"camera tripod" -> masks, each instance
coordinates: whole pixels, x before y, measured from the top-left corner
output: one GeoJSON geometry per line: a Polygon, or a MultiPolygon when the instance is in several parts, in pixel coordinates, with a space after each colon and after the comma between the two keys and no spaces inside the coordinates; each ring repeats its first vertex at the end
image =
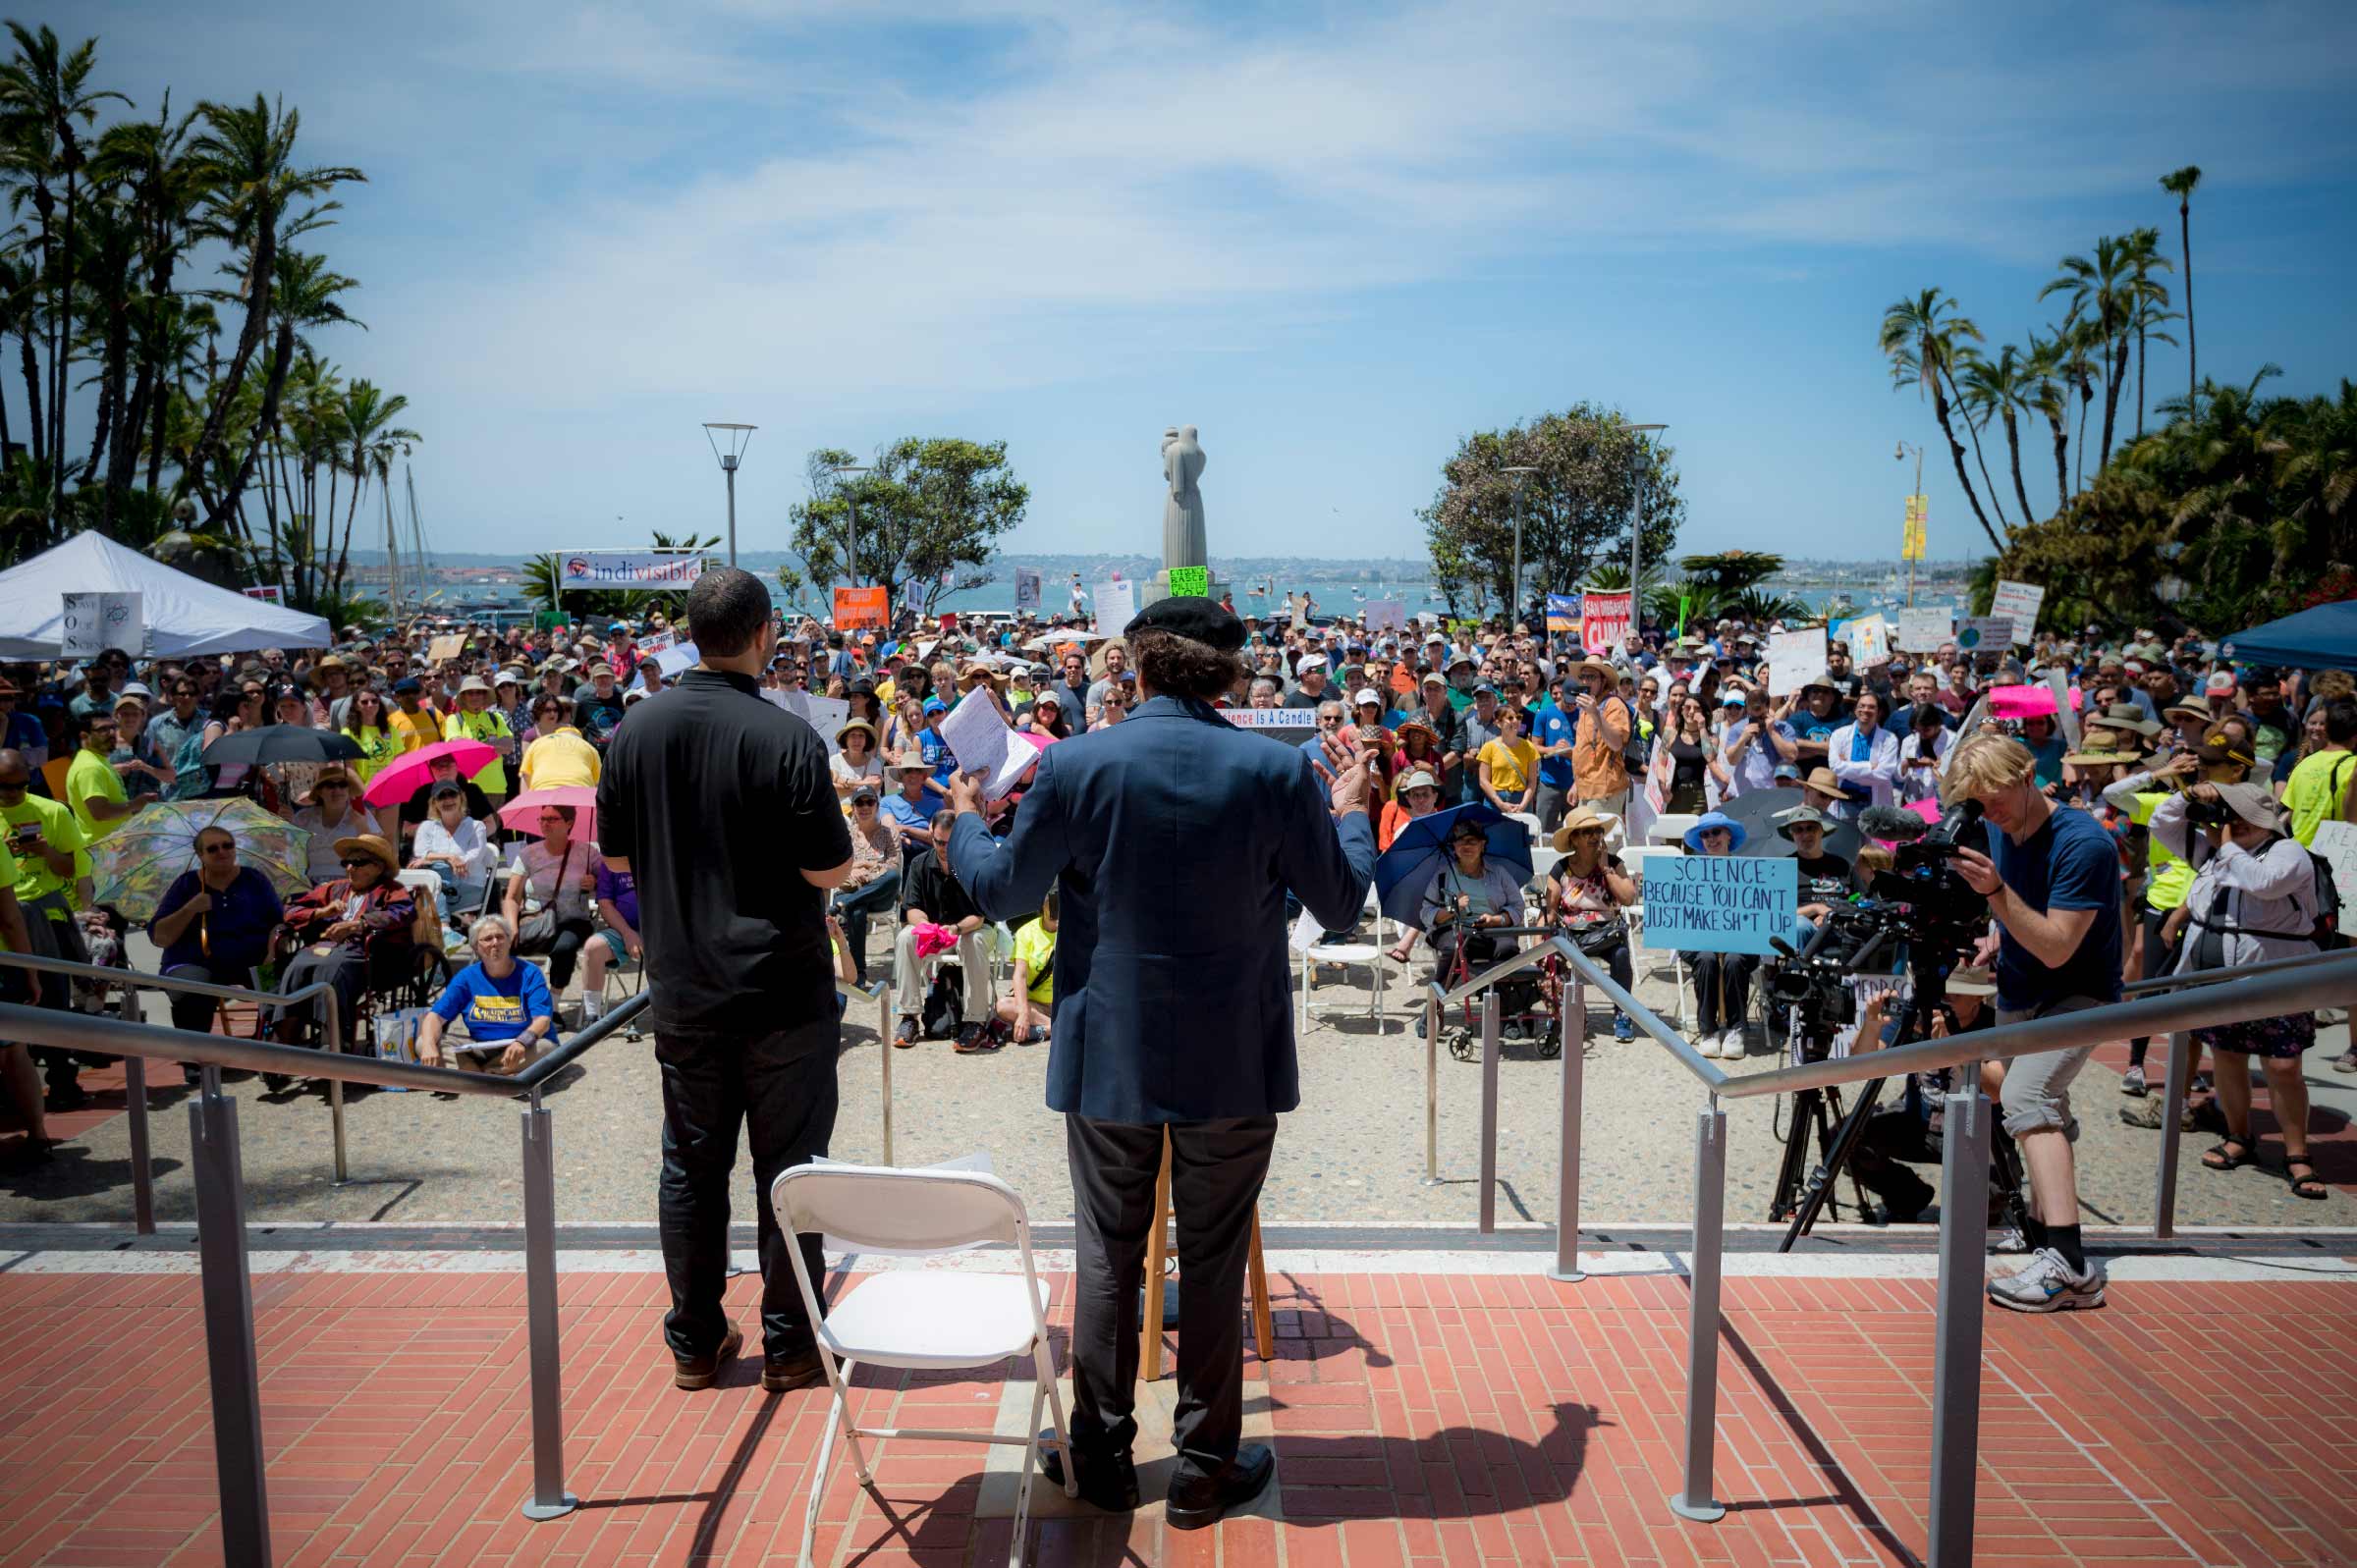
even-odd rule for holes
{"type": "MultiPolygon", "coordinates": [[[[1767,1217],[1772,1224],[1793,1218],[1805,1195],[1814,1196],[1819,1206],[1838,1203],[1832,1195],[1833,1173],[1840,1167],[1833,1153],[1840,1134],[1849,1124],[1836,1089],[1802,1089],[1792,1097],[1791,1121],[1767,1217]],[[1823,1161],[1812,1169],[1805,1169],[1812,1129],[1823,1161]]],[[[1867,1214],[1867,1196],[1854,1170],[1850,1171],[1855,1208],[1861,1218],[1867,1214]]],[[[1865,1086],[1869,1098],[1879,1086],[1879,1080],[1865,1086]]]]}

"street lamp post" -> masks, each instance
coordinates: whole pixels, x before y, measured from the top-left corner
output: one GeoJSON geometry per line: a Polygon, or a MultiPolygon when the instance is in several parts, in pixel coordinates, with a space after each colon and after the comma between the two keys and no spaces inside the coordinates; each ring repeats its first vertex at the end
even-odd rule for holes
{"type": "Polygon", "coordinates": [[[1507,609],[1507,622],[1510,630],[1513,616],[1519,613],[1522,603],[1522,516],[1518,502],[1524,486],[1530,476],[1540,471],[1536,466],[1507,466],[1500,471],[1511,477],[1509,508],[1513,525],[1512,586],[1507,609]]]}
{"type": "Polygon", "coordinates": [[[842,479],[844,475],[873,471],[870,465],[846,463],[831,466],[828,471],[837,479],[837,495],[845,501],[847,508],[847,541],[846,573],[847,582],[853,587],[859,586],[855,561],[856,535],[855,499],[845,494],[842,479]]]}
{"type": "Polygon", "coordinates": [[[728,499],[728,560],[732,568],[738,565],[734,490],[735,476],[750,435],[758,427],[748,424],[706,421],[703,427],[726,478],[728,499]],[[715,432],[726,432],[731,447],[724,453],[719,446],[720,436],[715,432]]]}
{"type": "MultiPolygon", "coordinates": [[[[1630,609],[1631,628],[1641,633],[1643,617],[1641,578],[1643,499],[1645,470],[1640,443],[1635,477],[1631,525],[1631,556],[1629,577],[1631,601],[1630,609]]],[[[1640,435],[1659,432],[1667,428],[1666,424],[1651,423],[1628,426],[1631,431],[1640,435]]]]}

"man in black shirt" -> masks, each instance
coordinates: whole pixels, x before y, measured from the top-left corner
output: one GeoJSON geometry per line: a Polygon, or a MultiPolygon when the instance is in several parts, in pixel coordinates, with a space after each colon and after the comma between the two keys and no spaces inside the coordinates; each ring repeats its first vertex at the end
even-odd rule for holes
{"type": "MultiPolygon", "coordinates": [[[[768,592],[750,572],[716,567],[697,579],[687,605],[702,661],[616,734],[598,789],[599,835],[609,867],[634,875],[665,1108],[659,1222],[673,1304],[664,1325],[680,1388],[708,1388],[742,1339],[723,1309],[732,1182],[740,1121],[749,1128],[757,1198],[766,1388],[779,1392],[815,1383],[823,1374],[769,1194],[779,1172],[826,1153],[838,1106],[835,1064],[840,1035],[825,917],[826,893],[843,883],[852,863],[849,829],[831,783],[825,747],[807,724],[763,699],[755,679],[776,646],[768,592]]],[[[797,1237],[809,1273],[824,1271],[819,1235],[797,1237]]]]}
{"type": "Polygon", "coordinates": [[[896,1004],[900,1016],[893,1043],[897,1049],[911,1049],[919,1036],[924,998],[936,961],[949,953],[917,956],[915,926],[933,923],[953,929],[959,937],[955,953],[963,980],[962,1020],[955,1048],[963,1054],[987,1048],[986,1037],[993,1006],[987,949],[980,934],[986,922],[970,893],[949,867],[947,853],[955,813],[944,809],[931,818],[929,837],[909,861],[903,883],[902,927],[896,943],[896,1004]]]}

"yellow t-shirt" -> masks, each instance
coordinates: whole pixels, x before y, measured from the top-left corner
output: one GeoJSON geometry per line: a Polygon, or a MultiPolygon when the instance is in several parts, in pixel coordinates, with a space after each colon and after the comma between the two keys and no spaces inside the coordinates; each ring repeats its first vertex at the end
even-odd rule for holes
{"type": "Polygon", "coordinates": [[[596,786],[602,772],[602,762],[595,748],[575,729],[568,726],[534,739],[522,754],[519,768],[528,788],[537,789],[559,786],[596,786]]]}
{"type": "Polygon", "coordinates": [[[360,760],[347,765],[363,785],[408,748],[402,735],[375,726],[363,726],[357,729],[347,728],[343,732],[360,746],[363,755],[360,760]]]}
{"type": "Polygon", "coordinates": [[[23,851],[17,858],[17,871],[13,885],[20,902],[27,902],[68,887],[69,879],[54,872],[45,858],[19,838],[17,830],[28,826],[36,827],[50,847],[73,855],[73,879],[90,876],[90,866],[83,836],[72,811],[59,802],[27,794],[18,805],[0,808],[0,822],[7,824],[6,849],[23,851]]]}
{"type": "Polygon", "coordinates": [[[1538,765],[1536,746],[1525,737],[1509,742],[1495,738],[1480,747],[1476,760],[1489,765],[1491,786],[1501,794],[1517,794],[1525,789],[1538,765]]]}
{"type": "Polygon", "coordinates": [[[2357,753],[2345,750],[2320,751],[2296,764],[2287,780],[2282,802],[2290,819],[2292,837],[2303,845],[2311,845],[2323,821],[2341,819],[2352,781],[2357,779],[2357,753]]]}
{"type": "MultiPolygon", "coordinates": [[[[505,717],[495,711],[487,710],[479,714],[456,713],[445,719],[443,739],[470,739],[492,743],[509,737],[512,732],[505,717]]],[[[473,777],[473,782],[488,797],[504,797],[509,790],[504,761],[495,758],[473,777]]]]}
{"type": "Polygon", "coordinates": [[[399,739],[398,751],[403,754],[418,749],[440,738],[440,718],[433,710],[422,705],[414,714],[406,713],[397,705],[386,713],[387,729],[399,739]]]}
{"type": "Polygon", "coordinates": [[[1054,980],[1052,964],[1058,934],[1047,929],[1043,920],[1034,920],[1021,928],[1014,936],[1014,958],[1033,977],[1027,993],[1034,1002],[1044,1006],[1052,1003],[1054,980]]]}
{"type": "Polygon", "coordinates": [[[102,822],[90,814],[86,802],[95,796],[122,805],[128,798],[122,780],[105,758],[86,749],[78,750],[69,767],[66,787],[69,805],[86,843],[96,844],[114,832],[127,818],[121,816],[102,822]]]}
{"type": "MultiPolygon", "coordinates": [[[[2195,869],[2189,862],[2169,851],[2156,834],[2149,837],[2146,901],[2149,908],[2164,912],[2173,910],[2182,905],[2195,879],[2195,869]]],[[[2148,828],[2154,811],[2159,804],[2169,797],[2168,792],[2145,792],[2132,796],[2129,815],[2134,823],[2148,828]]]]}
{"type": "MultiPolygon", "coordinates": [[[[18,879],[17,863],[4,842],[0,842],[0,883],[13,887],[18,879]]],[[[11,950],[4,937],[0,937],[0,950],[11,950]]]]}

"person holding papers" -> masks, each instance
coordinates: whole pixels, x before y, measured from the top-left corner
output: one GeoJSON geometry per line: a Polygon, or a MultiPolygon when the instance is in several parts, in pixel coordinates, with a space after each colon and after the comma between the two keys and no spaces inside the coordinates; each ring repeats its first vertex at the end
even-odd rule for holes
{"type": "Polygon", "coordinates": [[[1139,1492],[1131,1457],[1142,1270],[1158,1170],[1168,1138],[1183,1279],[1169,1526],[1199,1530],[1260,1492],[1274,1470],[1267,1448],[1241,1445],[1241,1299],[1252,1217],[1282,1113],[1299,1103],[1285,930],[1288,890],[1329,930],[1358,921],[1377,856],[1367,810],[1369,760],[1346,731],[1330,737],[1322,761],[1229,724],[1212,704],[1244,686],[1243,623],[1210,599],[1162,599],[1127,622],[1142,700],[1124,723],[1073,737],[1041,755],[1011,836],[994,838],[982,811],[995,783],[953,733],[964,771],[951,781],[950,866],[985,917],[1027,917],[1056,889],[1060,911],[1046,1102],[1064,1115],[1077,1217],[1071,1455],[1042,1455],[1055,1485],[1071,1462],[1082,1498],[1110,1511],[1135,1507],[1139,1492]]]}

